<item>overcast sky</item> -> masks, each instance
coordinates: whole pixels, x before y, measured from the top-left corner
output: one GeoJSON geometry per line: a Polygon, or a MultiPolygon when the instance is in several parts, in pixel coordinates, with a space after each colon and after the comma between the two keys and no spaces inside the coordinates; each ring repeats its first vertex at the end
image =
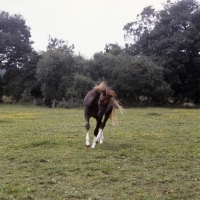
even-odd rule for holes
{"type": "Polygon", "coordinates": [[[31,29],[31,40],[35,42],[33,46],[36,51],[45,50],[48,42],[49,35],[54,38],[62,39],[68,41],[68,45],[75,44],[75,52],[79,53],[88,58],[92,57],[94,53],[104,50],[105,44],[112,43],[117,43],[121,46],[124,46],[125,41],[123,36],[124,34],[123,27],[129,22],[135,21],[137,15],[142,11],[144,7],[151,5],[158,9],[162,8],[162,4],[166,0],[0,0],[0,9],[8,12],[12,14],[20,13],[26,21],[26,23],[31,29]]]}

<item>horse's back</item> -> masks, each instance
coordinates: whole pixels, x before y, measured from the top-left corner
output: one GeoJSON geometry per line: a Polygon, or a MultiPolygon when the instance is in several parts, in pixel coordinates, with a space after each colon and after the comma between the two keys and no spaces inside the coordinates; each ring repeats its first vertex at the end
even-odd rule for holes
{"type": "Polygon", "coordinates": [[[94,117],[94,118],[98,117],[98,102],[100,94],[100,93],[97,89],[93,88],[93,89],[89,91],[86,95],[83,103],[84,105],[84,110],[85,116],[94,117]]]}
{"type": "Polygon", "coordinates": [[[88,92],[85,97],[84,100],[83,105],[84,103],[84,107],[90,106],[96,102],[100,94],[99,91],[94,88],[88,92]]]}

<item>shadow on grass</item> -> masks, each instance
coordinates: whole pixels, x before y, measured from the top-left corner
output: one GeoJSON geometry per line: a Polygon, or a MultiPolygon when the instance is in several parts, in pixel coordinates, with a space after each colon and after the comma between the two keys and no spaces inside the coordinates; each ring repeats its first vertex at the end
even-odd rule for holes
{"type": "Polygon", "coordinates": [[[0,123],[12,123],[14,121],[10,120],[0,120],[0,123]]]}
{"type": "Polygon", "coordinates": [[[24,144],[22,148],[26,149],[27,148],[33,148],[39,147],[43,146],[41,147],[51,148],[56,146],[59,145],[57,142],[45,140],[43,141],[37,141],[25,144],[24,144]]]}

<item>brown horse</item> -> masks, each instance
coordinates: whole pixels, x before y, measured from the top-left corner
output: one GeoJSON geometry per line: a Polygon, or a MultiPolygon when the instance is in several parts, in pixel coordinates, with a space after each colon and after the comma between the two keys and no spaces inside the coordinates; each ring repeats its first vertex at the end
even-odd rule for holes
{"type": "Polygon", "coordinates": [[[86,147],[90,147],[89,138],[89,132],[90,126],[89,121],[91,117],[95,118],[97,123],[96,122],[96,127],[94,130],[94,138],[92,146],[92,148],[95,148],[96,144],[96,143],[100,142],[100,144],[102,144],[104,139],[103,134],[103,130],[105,126],[108,119],[109,117],[110,119],[112,124],[114,124],[116,119],[115,117],[115,113],[114,106],[118,107],[122,114],[123,110],[122,106],[120,106],[118,102],[115,98],[116,97],[116,93],[107,86],[105,82],[103,82],[98,85],[88,92],[84,100],[84,112],[86,123],[85,128],[86,126],[86,141],[85,145],[86,147]]]}

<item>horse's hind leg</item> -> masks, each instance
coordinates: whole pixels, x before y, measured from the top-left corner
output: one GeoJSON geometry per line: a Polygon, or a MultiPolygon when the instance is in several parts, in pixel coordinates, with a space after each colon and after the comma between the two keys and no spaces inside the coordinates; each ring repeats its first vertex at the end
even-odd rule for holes
{"type": "Polygon", "coordinates": [[[86,121],[86,125],[85,125],[87,133],[86,134],[86,140],[85,147],[89,148],[90,147],[89,138],[89,128],[90,130],[89,118],[87,117],[85,117],[86,121]]]}

